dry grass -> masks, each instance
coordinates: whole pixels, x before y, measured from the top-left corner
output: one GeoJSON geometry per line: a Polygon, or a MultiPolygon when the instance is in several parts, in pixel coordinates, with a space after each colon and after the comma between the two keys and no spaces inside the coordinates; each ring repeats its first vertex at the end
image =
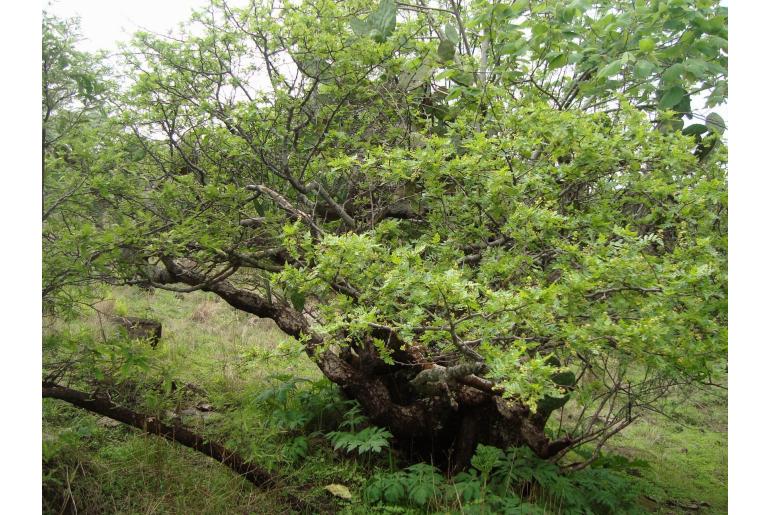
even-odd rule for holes
{"type": "Polygon", "coordinates": [[[193,311],[190,318],[194,321],[200,323],[206,323],[219,313],[221,304],[213,300],[206,299],[198,303],[198,304],[193,311]]]}
{"type": "Polygon", "coordinates": [[[113,316],[116,312],[116,300],[113,298],[108,298],[95,303],[93,307],[95,311],[102,314],[106,316],[113,316]]]}

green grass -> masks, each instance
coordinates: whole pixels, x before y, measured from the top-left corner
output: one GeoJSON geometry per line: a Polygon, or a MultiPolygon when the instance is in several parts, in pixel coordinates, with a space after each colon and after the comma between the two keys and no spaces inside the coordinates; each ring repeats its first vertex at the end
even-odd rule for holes
{"type": "MultiPolygon", "coordinates": [[[[46,513],[59,513],[64,506],[77,507],[78,513],[280,513],[287,510],[276,491],[290,491],[321,506],[335,506],[323,489],[325,482],[354,480],[357,464],[334,457],[326,444],[311,446],[311,458],[295,465],[280,459],[286,436],[269,422],[269,414],[254,399],[272,383],[269,377],[281,373],[317,380],[322,376],[308,358],[281,347],[289,340],[272,322],[235,311],[211,294],[197,293],[182,297],[166,291],[147,292],[129,288],[112,290],[112,298],[97,306],[102,312],[147,317],[163,321],[163,339],[155,350],[147,350],[152,366],[145,376],[161,375],[172,378],[177,385],[193,384],[197,393],[174,396],[155,405],[148,397],[139,402],[145,412],[162,414],[196,405],[201,399],[214,405],[217,413],[203,421],[196,417],[183,417],[183,421],[276,473],[291,477],[291,484],[276,485],[271,491],[260,491],[225,467],[194,451],[126,427],[105,428],[97,424],[98,417],[55,400],[44,400],[43,424],[44,440],[50,458],[44,466],[46,513]]],[[[98,340],[104,331],[109,339],[118,330],[95,313],[67,327],[71,331],[83,330],[98,340]]],[[[47,329],[49,333],[65,328],[61,323],[47,329]]]]}
{"type": "MultiPolygon", "coordinates": [[[[53,399],[43,403],[44,463],[44,513],[76,512],[81,513],[286,513],[288,506],[279,494],[287,492],[311,504],[316,512],[377,513],[377,509],[361,505],[361,492],[366,479],[376,471],[392,468],[395,454],[354,458],[334,451],[322,433],[310,434],[307,456],[291,456],[290,445],[296,436],[308,436],[308,430],[334,430],[340,419],[339,400],[313,363],[271,322],[234,310],[213,295],[198,292],[184,296],[161,290],[150,293],[138,289],[123,288],[111,290],[111,299],[98,305],[104,313],[149,317],[163,322],[163,338],[155,350],[146,349],[150,369],[131,375],[141,393],[136,401],[142,410],[162,417],[206,401],[216,408],[213,416],[184,416],[182,420],[282,478],[279,484],[268,490],[259,490],[221,465],[194,451],[124,426],[104,427],[97,417],[53,399]],[[303,378],[286,402],[259,400],[262,393],[282,383],[275,375],[303,378]],[[304,431],[290,428],[275,417],[293,411],[309,411],[316,415],[304,431]],[[353,494],[353,501],[338,500],[323,489],[332,482],[347,485],[353,494]],[[173,379],[178,389],[172,394],[161,391],[158,378],[173,379]],[[311,397],[298,398],[300,391],[315,392],[311,397]]],[[[677,422],[651,413],[616,437],[606,450],[649,462],[650,468],[639,470],[646,494],[660,503],[642,499],[651,511],[666,513],[685,512],[665,501],[709,503],[700,513],[725,513],[727,509],[727,392],[686,392],[671,399],[669,408],[677,413],[677,422]]],[[[60,322],[46,328],[48,335],[62,330],[85,332],[97,340],[116,334],[116,329],[94,313],[65,327],[60,322]]],[[[394,508],[382,512],[407,513],[394,508]]]]}
{"type": "Polygon", "coordinates": [[[44,404],[44,436],[57,432],[58,440],[48,440],[60,444],[49,471],[44,466],[44,513],[51,513],[200,513],[251,513],[254,506],[265,506],[280,511],[281,507],[269,493],[258,490],[234,475],[229,470],[196,452],[158,438],[143,436],[136,431],[124,427],[104,428],[97,426],[97,417],[80,412],[48,399],[44,404]],[[77,438],[67,438],[74,429],[77,438]]]}
{"type": "MultiPolygon", "coordinates": [[[[693,390],[679,393],[670,399],[665,411],[675,413],[674,419],[657,414],[649,414],[627,428],[611,441],[608,450],[632,458],[640,458],[650,463],[650,468],[641,471],[648,484],[647,496],[659,501],[675,501],[679,504],[692,505],[698,502],[707,502],[710,506],[701,508],[698,513],[717,514],[727,513],[728,450],[727,445],[727,392],[712,388],[707,391],[693,390]]],[[[689,513],[670,504],[659,507],[662,513],[689,513]]]]}

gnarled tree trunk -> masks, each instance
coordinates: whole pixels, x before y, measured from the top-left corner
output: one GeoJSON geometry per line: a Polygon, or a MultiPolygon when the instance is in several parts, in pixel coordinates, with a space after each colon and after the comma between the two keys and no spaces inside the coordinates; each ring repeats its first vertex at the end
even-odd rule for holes
{"type": "Polygon", "coordinates": [[[226,279],[207,284],[205,278],[169,259],[164,259],[165,268],[155,271],[153,283],[185,283],[216,294],[237,309],[262,317],[273,319],[284,332],[299,339],[306,338],[306,352],[317,364],[326,377],[341,387],[345,394],[358,401],[373,423],[389,429],[397,439],[397,445],[411,453],[415,459],[427,459],[454,472],[466,468],[479,442],[503,448],[526,445],[541,458],[553,457],[574,442],[568,437],[552,442],[543,432],[547,416],[533,413],[522,403],[502,397],[491,382],[474,373],[484,367],[480,364],[440,364],[427,361],[419,347],[400,341],[395,333],[383,334],[387,329],[373,327],[371,337],[385,337],[389,342],[396,364],[385,364],[370,341],[366,340],[341,348],[326,340],[314,331],[307,319],[290,305],[266,299],[254,292],[239,288],[226,279]]]}

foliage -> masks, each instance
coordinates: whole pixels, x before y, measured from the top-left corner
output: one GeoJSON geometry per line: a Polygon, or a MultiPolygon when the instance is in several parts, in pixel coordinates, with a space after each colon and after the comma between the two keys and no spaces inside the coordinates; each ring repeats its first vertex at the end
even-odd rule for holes
{"type": "Polygon", "coordinates": [[[359,455],[369,452],[379,453],[384,448],[389,446],[388,440],[392,437],[391,433],[382,428],[371,426],[356,432],[334,431],[327,434],[336,449],[342,448],[349,452],[357,451],[359,455]]]}
{"type": "MultiPolygon", "coordinates": [[[[585,463],[598,459],[606,441],[680,386],[710,382],[725,369],[727,312],[726,157],[723,119],[694,108],[700,94],[712,108],[727,96],[727,9],[714,0],[522,2],[506,5],[475,1],[406,6],[393,2],[307,0],[275,4],[255,0],[243,9],[215,0],[172,39],[139,31],[109,73],[98,58],[74,50],[73,24],[44,18],[44,225],[44,297],[51,313],[74,316],[99,293],[93,284],[136,285],[185,293],[209,290],[244,312],[272,318],[317,363],[325,375],[354,394],[378,427],[349,422],[348,430],[327,433],[335,446],[360,453],[384,450],[392,433],[407,437],[437,433],[447,448],[455,438],[449,433],[475,397],[483,396],[500,420],[527,421],[510,441],[525,441],[539,456],[565,460],[569,449],[594,441],[585,463]],[[445,373],[432,389],[416,390],[414,380],[423,368],[445,373]]],[[[290,462],[313,452],[311,438],[301,432],[325,416],[325,408],[302,406],[295,378],[286,375],[272,391],[256,394],[229,420],[232,443],[263,457],[252,433],[263,428],[254,418],[265,405],[274,408],[264,423],[287,448],[281,459],[290,462]]],[[[552,468],[527,465],[532,481],[576,509],[625,506],[612,481],[593,468],[574,475],[586,482],[607,481],[614,497],[574,499],[552,468]]],[[[481,446],[471,470],[456,481],[462,499],[495,503],[499,455],[481,446]]],[[[103,367],[87,365],[74,374],[51,354],[45,369],[73,381],[95,378],[103,367]]],[[[84,339],[84,356],[101,354],[104,341],[84,339]]],[[[160,409],[160,393],[138,396],[160,409]]],[[[393,499],[412,495],[391,486],[393,499]]],[[[119,361],[139,363],[127,353],[119,361]]]]}
{"type": "Polygon", "coordinates": [[[497,448],[480,445],[472,460],[472,468],[449,481],[434,467],[421,463],[397,472],[379,474],[371,478],[364,490],[364,497],[371,503],[383,502],[389,505],[438,507],[446,503],[460,503],[463,512],[478,513],[542,513],[543,505],[560,513],[631,513],[639,511],[637,503],[640,490],[639,483],[621,472],[632,466],[646,466],[638,460],[632,463],[619,456],[612,456],[595,463],[593,467],[566,475],[560,473],[556,465],[535,457],[527,448],[513,448],[505,453],[497,448]]]}
{"type": "Polygon", "coordinates": [[[60,19],[44,12],[42,23],[42,140],[43,166],[43,240],[45,248],[43,259],[43,304],[50,313],[56,312],[61,317],[72,316],[84,299],[90,299],[98,295],[91,286],[82,288],[89,275],[88,264],[82,260],[72,259],[71,252],[80,250],[85,242],[95,234],[94,218],[100,207],[93,205],[92,188],[97,187],[107,170],[115,166],[120,159],[110,152],[97,152],[111,140],[106,118],[107,110],[105,103],[111,83],[107,78],[108,72],[100,57],[77,50],[79,23],[78,19],[60,19]]]}
{"type": "Polygon", "coordinates": [[[356,18],[351,19],[350,23],[351,27],[356,34],[363,36],[369,36],[376,41],[382,43],[393,33],[396,25],[396,17],[397,9],[394,0],[381,0],[377,9],[363,20],[356,18]]]}

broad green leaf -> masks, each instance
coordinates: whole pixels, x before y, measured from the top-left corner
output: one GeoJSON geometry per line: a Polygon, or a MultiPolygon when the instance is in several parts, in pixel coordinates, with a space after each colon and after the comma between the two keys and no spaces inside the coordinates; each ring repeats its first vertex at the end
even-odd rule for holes
{"type": "Polygon", "coordinates": [[[685,70],[691,74],[697,79],[703,77],[707,72],[708,68],[708,64],[704,60],[695,58],[697,59],[688,59],[684,64],[685,70]]]}
{"type": "Polygon", "coordinates": [[[395,31],[397,9],[394,0],[381,0],[377,9],[369,15],[366,19],[362,20],[354,18],[349,21],[352,30],[359,36],[368,36],[378,42],[383,42],[395,31]]]}
{"type": "Polygon", "coordinates": [[[618,74],[621,70],[623,66],[623,61],[619,59],[604,66],[597,74],[597,78],[605,78],[613,76],[618,74]]]}
{"type": "Polygon", "coordinates": [[[668,119],[662,123],[661,128],[663,132],[670,132],[681,131],[684,126],[684,120],[678,117],[676,118],[668,119]]]}
{"type": "Polygon", "coordinates": [[[645,79],[653,73],[655,69],[655,65],[649,61],[642,59],[636,62],[634,70],[634,74],[636,78],[641,79],[645,79]]]}
{"type": "Polygon", "coordinates": [[[372,29],[376,30],[379,35],[373,38],[379,42],[383,42],[392,34],[395,29],[396,23],[397,8],[394,0],[381,0],[378,9],[371,14],[367,19],[368,23],[372,29]]]}
{"type": "Polygon", "coordinates": [[[437,50],[438,56],[444,61],[448,61],[452,60],[455,54],[455,45],[451,41],[447,39],[443,39],[440,43],[437,50]]]}
{"type": "Polygon", "coordinates": [[[724,119],[716,112],[711,112],[706,118],[706,126],[712,131],[720,135],[724,133],[726,126],[724,119]]]}
{"type": "Polygon", "coordinates": [[[449,23],[444,26],[444,31],[446,38],[450,41],[456,46],[459,42],[459,36],[457,30],[453,24],[449,23]]]}
{"type": "Polygon", "coordinates": [[[639,41],[639,50],[644,53],[652,52],[655,48],[655,41],[650,38],[645,38],[639,41]]]}
{"type": "Polygon", "coordinates": [[[676,86],[664,92],[659,102],[659,108],[663,110],[670,109],[679,104],[687,93],[682,87],[676,86]]]}
{"type": "Polygon", "coordinates": [[[680,83],[682,75],[684,71],[684,65],[681,63],[676,63],[667,68],[662,74],[661,77],[664,82],[671,84],[676,84],[680,83]]]}
{"type": "Polygon", "coordinates": [[[304,308],[306,299],[304,294],[293,289],[290,293],[290,300],[293,306],[296,310],[300,311],[304,308]]]}
{"type": "Polygon", "coordinates": [[[362,36],[367,36],[371,29],[368,22],[365,20],[361,20],[357,18],[352,18],[349,23],[352,29],[357,35],[362,36]]]}
{"type": "Polygon", "coordinates": [[[392,504],[396,504],[406,493],[403,484],[399,481],[392,481],[394,482],[389,482],[384,486],[383,493],[386,501],[392,504]]]}
{"type": "Polygon", "coordinates": [[[553,57],[549,60],[549,69],[557,69],[562,67],[567,64],[567,55],[563,53],[559,53],[553,57]]]}
{"type": "Polygon", "coordinates": [[[682,97],[681,101],[674,106],[674,111],[681,113],[691,113],[691,101],[690,96],[691,95],[687,94],[682,97]]]}
{"type": "Polygon", "coordinates": [[[461,86],[457,86],[452,88],[446,98],[447,101],[449,101],[462,96],[463,92],[466,88],[461,86]]]}
{"type": "Polygon", "coordinates": [[[692,124],[686,127],[682,131],[682,135],[696,135],[705,133],[709,129],[705,124],[699,124],[695,123],[697,124],[692,124]]]}

